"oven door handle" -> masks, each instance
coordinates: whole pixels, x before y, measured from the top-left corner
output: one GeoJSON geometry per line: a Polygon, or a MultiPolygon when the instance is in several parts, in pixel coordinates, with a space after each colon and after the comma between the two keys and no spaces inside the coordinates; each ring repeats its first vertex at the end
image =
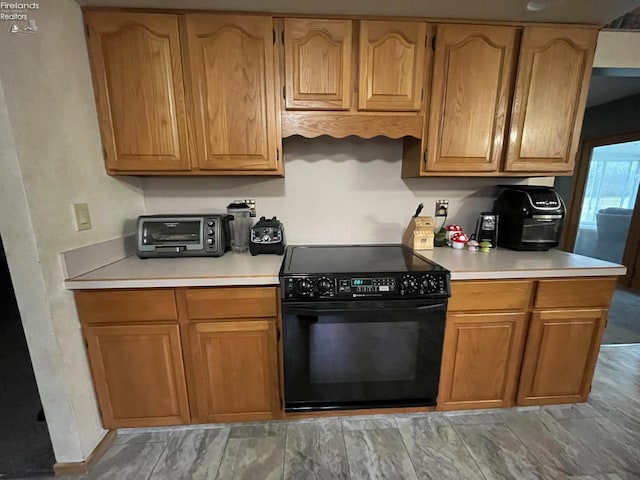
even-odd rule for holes
{"type": "Polygon", "coordinates": [[[374,306],[368,305],[354,305],[354,304],[335,306],[332,307],[331,304],[324,304],[318,307],[305,305],[305,306],[282,305],[284,312],[288,314],[311,315],[327,314],[345,312],[351,312],[356,311],[360,312],[367,311],[410,311],[441,310],[446,310],[447,305],[447,301],[435,303],[421,303],[398,306],[400,305],[386,306],[383,304],[374,306]]]}

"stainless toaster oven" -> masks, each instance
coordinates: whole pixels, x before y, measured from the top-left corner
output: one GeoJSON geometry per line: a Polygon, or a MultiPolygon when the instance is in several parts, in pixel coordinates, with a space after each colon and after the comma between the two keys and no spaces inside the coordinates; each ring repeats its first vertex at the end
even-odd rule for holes
{"type": "Polygon", "coordinates": [[[136,226],[137,254],[139,258],[166,257],[199,256],[221,256],[230,248],[229,221],[234,217],[224,214],[216,214],[196,215],[182,214],[180,215],[146,215],[138,217],[136,226]]]}

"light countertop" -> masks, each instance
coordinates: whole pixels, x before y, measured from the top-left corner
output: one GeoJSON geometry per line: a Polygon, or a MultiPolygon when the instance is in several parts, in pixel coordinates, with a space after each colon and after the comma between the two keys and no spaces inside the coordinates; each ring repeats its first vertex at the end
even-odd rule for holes
{"type": "Polygon", "coordinates": [[[283,257],[278,255],[261,255],[253,256],[249,253],[239,253],[228,252],[221,257],[157,258],[141,259],[136,256],[131,256],[79,276],[65,280],[66,289],[132,288],[168,287],[213,286],[277,285],[279,281],[278,276],[283,257]]]}
{"type": "Polygon", "coordinates": [[[537,278],[588,276],[610,276],[623,275],[627,272],[624,266],[592,258],[557,250],[551,250],[543,252],[525,252],[502,249],[492,249],[489,253],[473,252],[444,247],[431,250],[421,250],[415,252],[420,256],[434,261],[451,271],[451,280],[537,278]]]}
{"type": "MultiPolygon", "coordinates": [[[[229,252],[219,258],[154,258],[144,260],[131,256],[79,276],[66,280],[66,289],[130,288],[217,286],[277,285],[279,270],[284,256],[239,254],[229,252]]],[[[556,250],[544,252],[520,252],[503,249],[495,249],[488,253],[474,252],[443,247],[432,250],[416,251],[418,255],[436,262],[451,271],[451,280],[570,277],[583,276],[608,276],[623,275],[627,272],[624,266],[556,250]]]]}

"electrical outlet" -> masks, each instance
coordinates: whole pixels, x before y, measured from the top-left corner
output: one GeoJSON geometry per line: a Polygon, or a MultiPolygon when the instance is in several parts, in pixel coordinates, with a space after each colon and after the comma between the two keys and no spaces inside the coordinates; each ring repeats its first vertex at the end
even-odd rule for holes
{"type": "Polygon", "coordinates": [[[446,217],[448,214],[449,201],[447,200],[436,200],[435,205],[435,216],[438,217],[446,217]]]}

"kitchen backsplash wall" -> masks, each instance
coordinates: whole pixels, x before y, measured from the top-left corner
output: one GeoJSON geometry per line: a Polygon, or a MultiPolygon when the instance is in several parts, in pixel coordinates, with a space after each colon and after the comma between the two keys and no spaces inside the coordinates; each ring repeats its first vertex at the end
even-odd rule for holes
{"type": "MultiPolygon", "coordinates": [[[[401,179],[402,141],[380,138],[365,140],[354,137],[339,139],[324,137],[313,139],[295,137],[284,140],[285,178],[163,178],[147,177],[142,180],[147,213],[197,213],[225,211],[226,205],[235,199],[250,198],[256,199],[258,216],[277,216],[284,223],[288,244],[355,243],[398,243],[411,216],[420,202],[425,204],[423,215],[433,215],[436,199],[448,199],[450,207],[448,223],[459,223],[467,230],[473,230],[477,216],[481,211],[491,209],[497,184],[529,183],[529,179],[495,178],[435,178],[401,179]]],[[[543,184],[551,185],[554,178],[530,179],[543,184]]]]}

